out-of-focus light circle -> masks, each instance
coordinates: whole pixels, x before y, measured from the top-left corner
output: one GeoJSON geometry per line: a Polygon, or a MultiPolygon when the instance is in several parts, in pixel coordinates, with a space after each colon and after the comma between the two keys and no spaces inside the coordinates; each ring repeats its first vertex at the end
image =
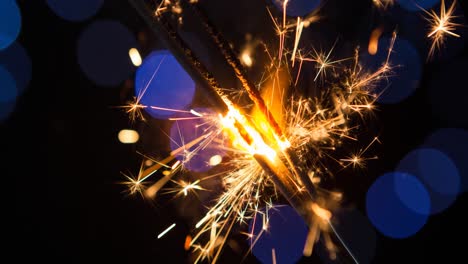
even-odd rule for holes
{"type": "Polygon", "coordinates": [[[458,169],[459,174],[460,178],[460,191],[468,191],[468,131],[466,130],[454,128],[444,128],[436,131],[425,139],[425,141],[423,144],[424,147],[434,148],[442,152],[448,156],[455,164],[458,169]]]}
{"type": "MultiPolygon", "coordinates": [[[[455,200],[459,192],[460,184],[460,179],[457,167],[449,157],[443,153],[435,149],[425,148],[417,149],[409,153],[402,159],[396,169],[401,172],[406,172],[415,176],[424,184],[429,193],[431,200],[431,213],[439,213],[451,205],[455,200]]],[[[411,206],[408,206],[412,209],[416,209],[411,206]]]]}
{"type": "Polygon", "coordinates": [[[76,22],[85,20],[95,15],[101,7],[104,1],[102,0],[47,0],[46,2],[50,8],[55,14],[63,19],[76,22]]]}
{"type": "Polygon", "coordinates": [[[268,215],[267,230],[264,230],[265,221],[266,214],[265,209],[256,214],[254,218],[250,220],[249,227],[249,233],[254,235],[248,240],[252,245],[252,251],[255,257],[259,259],[263,263],[273,263],[272,258],[272,249],[275,249],[276,263],[288,264],[296,263],[302,256],[304,246],[308,232],[308,228],[304,221],[293,208],[287,205],[280,205],[268,210],[268,215]]]}
{"type": "Polygon", "coordinates": [[[13,77],[10,72],[0,65],[0,103],[4,103],[8,102],[13,101],[16,99],[17,94],[16,83],[13,77]]]}
{"type": "Polygon", "coordinates": [[[468,97],[468,89],[466,89],[466,72],[468,68],[468,60],[465,58],[457,58],[449,61],[430,75],[427,84],[428,89],[427,98],[433,114],[439,118],[448,126],[461,127],[468,127],[468,120],[466,108],[466,100],[468,97]]]}
{"type": "Polygon", "coordinates": [[[31,61],[25,49],[17,41],[7,48],[0,51],[0,64],[8,70],[14,78],[16,82],[16,86],[18,95],[25,91],[28,85],[31,78],[31,61]]]}
{"type": "Polygon", "coordinates": [[[1,65],[0,66],[0,121],[7,119],[15,107],[17,91],[16,86],[15,80],[8,70],[1,65]]]}
{"type": "MultiPolygon", "coordinates": [[[[287,16],[293,16],[295,17],[308,15],[310,13],[315,9],[319,7],[321,0],[288,0],[286,11],[287,16]]],[[[283,11],[284,3],[285,0],[272,0],[272,1],[276,8],[277,8],[281,11],[283,11]]]]}
{"type": "MultiPolygon", "coordinates": [[[[374,229],[368,218],[358,211],[346,209],[334,213],[333,218],[334,227],[357,261],[361,264],[367,264],[372,263],[375,253],[377,237],[374,229]]],[[[338,258],[330,259],[329,255],[325,248],[318,247],[318,253],[324,263],[342,263],[342,260],[338,258]]]]}
{"type": "Polygon", "coordinates": [[[195,83],[188,74],[177,61],[173,55],[166,51],[154,51],[145,58],[142,65],[137,69],[135,80],[135,93],[137,98],[141,98],[139,103],[148,106],[145,110],[154,117],[164,119],[172,116],[178,112],[163,110],[162,108],[167,109],[182,110],[186,109],[192,101],[195,91],[195,83]]]}
{"type": "Polygon", "coordinates": [[[433,7],[441,0],[397,0],[398,4],[403,8],[407,10],[412,12],[417,11],[421,11],[421,8],[426,9],[428,9],[433,7]]]}
{"type": "Polygon", "coordinates": [[[118,138],[121,143],[127,144],[131,144],[136,143],[139,139],[139,135],[137,131],[128,129],[122,129],[118,134],[118,138]]]}
{"type": "Polygon", "coordinates": [[[393,238],[405,238],[415,234],[423,227],[427,220],[430,210],[430,198],[428,193],[423,184],[415,177],[409,174],[397,172],[383,174],[374,182],[367,192],[366,201],[366,209],[368,217],[373,225],[384,235],[393,238]]]}
{"type": "Polygon", "coordinates": [[[222,143],[223,139],[221,133],[216,134],[212,122],[209,120],[218,116],[213,110],[197,108],[195,111],[203,116],[195,116],[192,114],[179,114],[176,118],[182,118],[172,125],[170,132],[171,139],[170,144],[171,150],[174,151],[181,148],[183,149],[180,153],[176,154],[176,158],[183,163],[184,167],[191,171],[199,172],[203,172],[208,170],[215,166],[210,163],[213,156],[223,156],[225,153],[222,143]],[[198,138],[200,141],[190,146],[192,142],[195,142],[198,138]],[[213,133],[211,137],[206,137],[209,133],[213,133]]]}
{"type": "Polygon", "coordinates": [[[21,15],[20,10],[16,3],[16,1],[12,0],[2,0],[0,3],[0,50],[4,49],[14,42],[18,36],[21,29],[21,15]]]}
{"type": "MultiPolygon", "coordinates": [[[[410,42],[401,38],[397,38],[393,47],[393,51],[390,56],[390,64],[393,68],[389,77],[379,82],[376,88],[375,93],[380,95],[377,100],[379,103],[390,104],[398,103],[410,96],[419,85],[422,71],[420,57],[418,52],[410,42]]],[[[366,69],[370,71],[377,71],[385,62],[388,55],[388,50],[392,39],[385,37],[379,39],[378,44],[378,51],[374,56],[367,53],[361,56],[361,60],[366,69]]]]}
{"type": "Polygon", "coordinates": [[[142,59],[139,52],[136,48],[131,48],[129,51],[129,56],[134,66],[140,66],[142,63],[142,59]]]}
{"type": "Polygon", "coordinates": [[[79,38],[77,52],[79,65],[88,78],[99,85],[106,86],[114,86],[118,85],[127,78],[133,70],[133,66],[128,55],[129,49],[136,46],[136,41],[132,33],[123,25],[117,21],[107,20],[93,22],[83,31],[79,38]]]}

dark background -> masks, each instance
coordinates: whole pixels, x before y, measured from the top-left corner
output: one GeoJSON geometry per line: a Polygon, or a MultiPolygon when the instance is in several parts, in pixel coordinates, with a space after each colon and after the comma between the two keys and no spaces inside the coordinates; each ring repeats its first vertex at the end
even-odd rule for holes
{"type": "MultiPolygon", "coordinates": [[[[132,80],[115,87],[101,87],[88,80],[76,62],[76,40],[81,31],[95,19],[108,18],[123,22],[135,35],[144,34],[150,38],[154,37],[131,6],[123,1],[106,1],[96,17],[80,23],[67,22],[54,15],[43,1],[17,1],[22,13],[22,31],[18,39],[28,52],[33,64],[32,79],[26,92],[18,98],[16,108],[10,118],[2,124],[4,161],[7,166],[4,187],[10,189],[10,179],[14,179],[15,214],[13,232],[13,263],[44,260],[48,263],[184,263],[188,255],[182,247],[186,235],[190,230],[171,203],[163,199],[155,203],[122,194],[124,187],[116,183],[122,180],[121,171],[136,171],[140,158],[135,152],[141,145],[122,145],[117,138],[117,132],[126,127],[140,127],[131,124],[123,111],[112,107],[124,104],[132,92],[132,80]],[[178,226],[163,240],[156,240],[156,235],[175,221],[178,226]]],[[[467,101],[466,68],[450,73],[455,77],[449,85],[459,85],[456,90],[441,86],[440,91],[455,92],[452,98],[450,94],[444,96],[453,101],[454,114],[462,119],[453,120],[442,118],[432,111],[427,88],[433,75],[455,60],[467,60],[467,51],[465,46],[456,52],[424,65],[421,84],[414,94],[400,104],[379,106],[375,120],[379,135],[383,144],[375,148],[381,159],[370,162],[363,181],[352,181],[346,188],[347,202],[364,211],[365,192],[374,179],[383,173],[392,170],[404,155],[422,143],[425,137],[439,127],[467,128],[465,105],[467,101]]],[[[461,262],[466,256],[466,245],[463,241],[467,230],[467,195],[462,193],[453,205],[442,213],[430,217],[424,228],[414,236],[400,241],[378,236],[375,263],[416,263],[432,261],[447,263],[461,262]]],[[[387,30],[392,30],[392,17],[378,16],[369,1],[344,1],[329,1],[328,11],[341,4],[343,11],[336,11],[326,21],[333,32],[328,39],[334,40],[337,35],[350,43],[358,43],[370,33],[369,22],[390,21],[387,30]]],[[[238,21],[221,25],[234,43],[242,43],[243,30],[251,25],[250,20],[237,16],[238,21]]],[[[239,8],[252,15],[265,3],[247,5],[247,1],[239,1],[239,8]]],[[[228,250],[219,263],[238,263],[243,257],[228,250]]],[[[304,263],[320,263],[320,259],[315,256],[309,259],[303,259],[304,263]]],[[[161,46],[156,42],[150,42],[145,49],[161,46]]],[[[254,263],[254,258],[250,255],[244,263],[254,263]]],[[[236,19],[234,10],[229,18],[236,19]]],[[[221,8],[219,12],[227,12],[228,8],[221,8]]]]}

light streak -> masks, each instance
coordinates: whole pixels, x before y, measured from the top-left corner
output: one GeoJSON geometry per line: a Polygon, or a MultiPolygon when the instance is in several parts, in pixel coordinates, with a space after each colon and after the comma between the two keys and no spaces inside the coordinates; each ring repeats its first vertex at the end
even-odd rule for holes
{"type": "Polygon", "coordinates": [[[171,225],[159,234],[157,237],[159,239],[162,237],[176,226],[176,223],[174,223],[171,225]]]}

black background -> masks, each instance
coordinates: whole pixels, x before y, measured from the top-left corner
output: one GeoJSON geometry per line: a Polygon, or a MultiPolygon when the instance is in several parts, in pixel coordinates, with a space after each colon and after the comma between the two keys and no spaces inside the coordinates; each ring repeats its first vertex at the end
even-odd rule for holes
{"type": "MultiPolygon", "coordinates": [[[[122,180],[120,171],[135,170],[140,159],[135,153],[137,146],[120,144],[117,138],[118,130],[131,126],[124,112],[111,107],[122,105],[132,92],[130,80],[118,87],[105,88],[92,84],[80,70],[76,56],[76,40],[81,31],[95,19],[104,18],[116,19],[130,28],[136,35],[142,31],[148,32],[146,26],[129,4],[123,1],[107,1],[96,17],[81,23],[67,22],[54,15],[43,1],[18,1],[22,14],[22,31],[18,39],[28,51],[33,64],[33,77],[28,89],[18,100],[16,108],[10,119],[2,124],[2,131],[6,131],[2,139],[7,175],[4,179],[4,188],[10,188],[10,179],[14,179],[15,214],[13,232],[14,263],[44,260],[49,263],[184,263],[188,256],[182,246],[189,228],[179,216],[171,203],[163,200],[153,204],[134,197],[127,197],[121,192],[125,189],[116,183],[122,180]],[[174,221],[179,225],[163,240],[155,239],[158,233],[174,221]]],[[[455,127],[466,128],[466,121],[457,123],[441,119],[432,112],[426,89],[430,76],[454,60],[467,57],[466,49],[456,54],[425,65],[420,88],[408,100],[396,105],[380,105],[375,120],[380,128],[378,133],[383,143],[375,151],[381,154],[379,160],[370,162],[362,181],[350,181],[346,188],[349,202],[362,210],[366,189],[378,175],[392,170],[404,154],[421,144],[426,136],[439,127],[455,127]]],[[[430,261],[445,263],[459,263],[466,257],[466,214],[467,196],[463,193],[452,206],[442,213],[431,217],[425,227],[414,236],[403,240],[395,240],[379,235],[374,263],[422,263],[430,261]]],[[[335,33],[346,40],[358,40],[369,33],[368,22],[375,13],[369,1],[344,1],[329,1],[330,7],[342,5],[342,12],[330,17],[335,33]]],[[[219,263],[238,263],[242,257],[226,250],[219,263]]],[[[468,101],[466,83],[459,86],[461,98],[453,98],[455,103],[468,101]]],[[[466,81],[466,69],[461,69],[454,75],[463,75],[456,80],[466,81]]],[[[231,38],[242,35],[242,26],[231,31],[231,38]]],[[[317,257],[302,259],[304,263],[321,263],[317,257]]],[[[460,117],[467,113],[465,106],[460,104],[460,117]]],[[[244,20],[239,18],[238,22],[224,25],[225,30],[244,20]]],[[[254,258],[249,256],[244,263],[255,262],[254,258]]],[[[239,1],[241,8],[245,8],[247,1],[239,1]]]]}

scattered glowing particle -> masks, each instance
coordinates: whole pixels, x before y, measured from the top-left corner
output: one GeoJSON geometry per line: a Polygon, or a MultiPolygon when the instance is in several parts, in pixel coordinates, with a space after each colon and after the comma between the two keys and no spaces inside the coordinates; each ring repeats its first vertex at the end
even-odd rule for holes
{"type": "Polygon", "coordinates": [[[253,65],[253,61],[248,51],[244,51],[241,56],[241,61],[245,66],[250,67],[253,65]]]}
{"type": "Polygon", "coordinates": [[[276,258],[276,253],[274,248],[272,248],[272,264],[276,264],[277,263],[276,258]]]}
{"type": "Polygon", "coordinates": [[[192,237],[189,235],[187,235],[184,243],[184,248],[186,251],[190,249],[192,240],[192,237]]]}
{"type": "Polygon", "coordinates": [[[149,159],[148,158],[145,162],[145,166],[149,167],[149,166],[153,165],[153,161],[149,159]]]}
{"type": "Polygon", "coordinates": [[[165,176],[167,176],[171,174],[171,171],[167,170],[166,170],[161,173],[165,176]]]}
{"type": "Polygon", "coordinates": [[[372,55],[374,55],[377,53],[378,49],[378,45],[379,39],[382,33],[383,33],[383,29],[382,27],[378,27],[372,31],[369,41],[368,48],[368,53],[372,55]]]}
{"type": "Polygon", "coordinates": [[[121,143],[128,144],[136,143],[139,139],[139,135],[137,131],[128,129],[122,129],[118,134],[118,138],[121,143]]]}
{"type": "Polygon", "coordinates": [[[138,67],[139,66],[142,64],[142,59],[139,52],[136,48],[131,48],[129,51],[129,56],[134,66],[138,67]]]}
{"type": "Polygon", "coordinates": [[[222,156],[220,155],[215,155],[211,157],[209,161],[210,166],[215,166],[221,163],[222,161],[222,156]]]}
{"type": "Polygon", "coordinates": [[[159,239],[162,237],[176,226],[176,223],[173,223],[173,224],[159,234],[157,237],[159,239]]]}

